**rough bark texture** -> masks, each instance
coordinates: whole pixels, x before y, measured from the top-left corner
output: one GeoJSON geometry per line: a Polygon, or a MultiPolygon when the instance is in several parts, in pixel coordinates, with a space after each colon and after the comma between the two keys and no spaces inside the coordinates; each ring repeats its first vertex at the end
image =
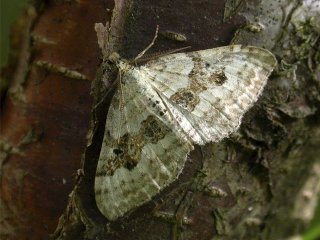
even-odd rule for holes
{"type": "Polygon", "coordinates": [[[36,10],[30,10],[24,21],[25,25],[16,31],[22,35],[19,53],[4,75],[11,80],[11,87],[2,107],[1,150],[1,237],[8,239],[43,239],[53,232],[61,212],[65,210],[52,237],[54,239],[181,239],[185,240],[202,239],[281,239],[301,232],[310,221],[320,186],[320,115],[319,111],[320,95],[320,8],[319,1],[262,1],[156,0],[117,0],[114,5],[113,1],[83,1],[48,2],[36,10]],[[106,83],[114,80],[116,73],[115,68],[103,61],[98,71],[99,51],[93,26],[94,22],[104,22],[110,21],[111,33],[105,54],[117,51],[125,58],[133,57],[148,45],[158,23],[161,33],[152,52],[156,52],[188,46],[193,50],[204,49],[235,43],[247,44],[266,47],[278,57],[278,66],[271,77],[263,94],[255,106],[245,116],[240,130],[222,143],[209,144],[192,152],[181,177],[152,201],[116,222],[108,222],[96,208],[93,191],[94,175],[103,135],[104,124],[111,95],[106,96],[106,83]],[[172,31],[185,37],[186,41],[179,41],[166,31],[172,31]],[[90,99],[90,85],[97,70],[96,78],[92,86],[93,104],[90,99]],[[101,79],[104,72],[108,73],[108,79],[101,79]],[[76,182],[71,181],[72,175],[76,175],[76,182]],[[108,9],[113,9],[112,18],[108,9]]]}
{"type": "Polygon", "coordinates": [[[101,52],[97,45],[93,26],[96,21],[104,21],[108,16],[106,8],[111,8],[113,4],[101,1],[85,1],[77,2],[49,1],[43,2],[39,1],[37,7],[30,7],[18,22],[13,30],[11,39],[12,49],[9,66],[2,72],[2,79],[8,79],[10,87],[1,104],[1,156],[0,160],[1,168],[1,212],[0,239],[46,239],[55,229],[59,219],[68,202],[68,195],[74,186],[76,172],[80,167],[81,156],[86,143],[86,135],[88,131],[92,101],[90,95],[91,82],[100,63],[101,52]]]}

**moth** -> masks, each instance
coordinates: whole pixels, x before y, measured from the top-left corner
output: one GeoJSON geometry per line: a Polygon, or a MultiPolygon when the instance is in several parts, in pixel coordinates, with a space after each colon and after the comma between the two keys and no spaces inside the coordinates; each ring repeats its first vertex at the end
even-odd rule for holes
{"type": "Polygon", "coordinates": [[[276,64],[275,56],[266,49],[252,46],[231,45],[223,47],[191,52],[171,54],[154,59],[139,67],[132,65],[115,54],[111,57],[119,70],[119,83],[109,109],[106,122],[103,142],[98,162],[95,179],[95,197],[98,208],[107,219],[114,221],[140,206],[149,201],[164,188],[177,179],[183,169],[189,152],[193,150],[195,144],[202,145],[211,142],[217,142],[226,137],[239,128],[243,116],[253,105],[261,94],[269,76],[276,64]]]}

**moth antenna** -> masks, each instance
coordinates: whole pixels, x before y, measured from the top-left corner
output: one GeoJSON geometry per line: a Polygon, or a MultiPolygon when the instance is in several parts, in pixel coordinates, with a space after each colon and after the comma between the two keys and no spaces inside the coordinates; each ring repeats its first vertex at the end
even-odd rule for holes
{"type": "Polygon", "coordinates": [[[163,51],[160,52],[147,55],[144,57],[140,59],[137,60],[135,59],[127,61],[130,63],[135,62],[133,63],[138,63],[147,61],[158,58],[164,56],[174,53],[179,52],[184,50],[189,49],[192,47],[190,46],[180,48],[171,50],[163,51]]]}
{"type": "Polygon", "coordinates": [[[146,52],[154,45],[155,41],[157,38],[159,29],[159,25],[157,25],[156,28],[155,34],[153,39],[149,45],[141,52],[140,52],[134,60],[135,61],[143,56],[145,53],[146,52]]]}

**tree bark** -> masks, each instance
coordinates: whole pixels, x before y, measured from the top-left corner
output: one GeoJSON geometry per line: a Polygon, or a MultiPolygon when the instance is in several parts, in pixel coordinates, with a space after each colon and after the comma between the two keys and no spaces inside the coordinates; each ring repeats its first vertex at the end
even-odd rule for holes
{"type": "Polygon", "coordinates": [[[8,239],[44,239],[52,232],[51,239],[172,239],[176,240],[209,239],[283,239],[299,233],[307,226],[312,217],[320,188],[320,116],[319,112],[320,92],[320,10],[319,1],[258,1],[156,0],[84,1],[49,1],[30,10],[16,34],[21,36],[18,54],[12,56],[12,63],[3,74],[11,83],[2,108],[1,149],[1,237],[8,239]],[[223,141],[196,148],[191,154],[181,176],[151,201],[123,218],[111,223],[96,208],[93,186],[95,171],[102,141],[106,117],[112,94],[106,94],[116,76],[116,69],[100,59],[115,51],[125,58],[133,58],[152,41],[157,24],[160,28],[160,35],[150,52],[155,53],[190,46],[195,50],[205,49],[232,44],[254,45],[267,48],[277,56],[278,64],[258,102],[244,117],[240,129],[229,138],[223,141]],[[104,55],[100,55],[94,27],[94,22],[110,23],[110,33],[104,55]]]}

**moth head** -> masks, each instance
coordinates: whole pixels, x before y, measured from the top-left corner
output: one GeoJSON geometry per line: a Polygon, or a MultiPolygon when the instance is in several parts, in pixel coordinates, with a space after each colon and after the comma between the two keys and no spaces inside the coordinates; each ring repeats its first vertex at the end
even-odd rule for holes
{"type": "Polygon", "coordinates": [[[109,55],[108,60],[112,63],[116,64],[116,65],[120,70],[125,71],[129,69],[130,69],[131,66],[130,65],[126,60],[122,59],[118,53],[114,52],[113,53],[109,55]]]}
{"type": "Polygon", "coordinates": [[[121,58],[120,55],[116,52],[111,53],[108,57],[108,60],[112,63],[116,63],[114,64],[118,63],[121,58]]]}

